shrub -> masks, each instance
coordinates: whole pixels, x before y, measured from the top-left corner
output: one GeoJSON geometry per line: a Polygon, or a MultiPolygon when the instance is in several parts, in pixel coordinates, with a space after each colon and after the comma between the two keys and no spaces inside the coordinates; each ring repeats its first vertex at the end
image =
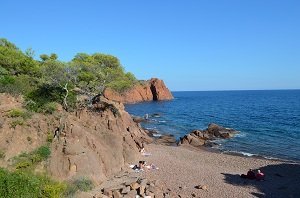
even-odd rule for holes
{"type": "Polygon", "coordinates": [[[38,163],[45,160],[50,156],[51,152],[49,146],[42,146],[29,153],[23,153],[16,157],[14,157],[14,161],[15,161],[14,165],[16,169],[20,169],[24,170],[25,169],[29,169],[36,165],[38,163]]]}
{"type": "Polygon", "coordinates": [[[14,118],[18,117],[22,117],[23,119],[27,119],[31,117],[31,114],[27,111],[26,111],[19,109],[12,109],[8,112],[8,116],[14,118]]]}
{"type": "Polygon", "coordinates": [[[80,178],[78,179],[77,179],[68,185],[65,192],[65,196],[68,197],[73,197],[76,192],[79,191],[84,191],[84,192],[88,191],[92,189],[94,185],[93,185],[92,181],[86,178],[80,178]]]}
{"type": "Polygon", "coordinates": [[[47,135],[47,142],[52,143],[54,138],[53,134],[50,132],[48,132],[47,135]]]}
{"type": "Polygon", "coordinates": [[[9,93],[13,95],[17,95],[29,93],[30,92],[36,88],[37,80],[36,78],[26,75],[12,76],[14,75],[1,75],[0,73],[0,92],[4,92],[9,93]]]}
{"type": "Polygon", "coordinates": [[[66,189],[66,184],[62,183],[51,180],[49,177],[41,175],[35,175],[29,172],[19,171],[14,172],[10,172],[0,167],[0,197],[10,198],[19,197],[46,197],[57,198],[62,197],[66,189]]]}
{"type": "Polygon", "coordinates": [[[41,112],[45,113],[46,114],[51,114],[55,112],[57,108],[57,103],[53,102],[48,103],[44,104],[41,108],[41,112]]]}
{"type": "Polygon", "coordinates": [[[43,160],[47,159],[50,155],[51,154],[51,150],[50,150],[49,146],[42,146],[40,147],[33,153],[38,155],[41,156],[42,160],[43,160]]]}
{"type": "Polygon", "coordinates": [[[15,129],[17,125],[23,125],[24,123],[25,122],[21,119],[15,119],[17,120],[13,120],[10,124],[10,127],[15,129]]]}
{"type": "Polygon", "coordinates": [[[93,184],[92,181],[86,178],[80,178],[76,180],[73,183],[74,186],[81,191],[86,191],[84,192],[91,190],[93,188],[93,184]]]}

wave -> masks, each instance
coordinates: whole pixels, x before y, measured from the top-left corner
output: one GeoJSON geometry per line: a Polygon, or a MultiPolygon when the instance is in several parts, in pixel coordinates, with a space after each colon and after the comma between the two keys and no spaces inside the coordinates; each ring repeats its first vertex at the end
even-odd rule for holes
{"type": "MultiPolygon", "coordinates": [[[[229,154],[240,155],[248,157],[254,157],[254,156],[258,157],[259,155],[251,153],[239,151],[221,151],[224,153],[229,154]]],[[[259,156],[262,157],[264,156],[259,156]]]]}

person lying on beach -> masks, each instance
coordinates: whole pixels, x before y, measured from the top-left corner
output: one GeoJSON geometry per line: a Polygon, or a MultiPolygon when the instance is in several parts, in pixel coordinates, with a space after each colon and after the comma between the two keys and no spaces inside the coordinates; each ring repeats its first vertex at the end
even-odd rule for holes
{"type": "Polygon", "coordinates": [[[256,180],[260,181],[264,180],[265,176],[264,172],[263,174],[259,169],[258,172],[256,175],[256,180]]]}
{"type": "Polygon", "coordinates": [[[137,165],[132,165],[130,166],[132,169],[137,171],[142,170],[142,172],[144,168],[146,163],[145,161],[139,161],[139,164],[137,165]]]}
{"type": "Polygon", "coordinates": [[[158,170],[159,169],[156,165],[152,164],[144,166],[149,170],[158,170]]]}
{"type": "Polygon", "coordinates": [[[155,165],[152,163],[149,165],[146,164],[146,161],[139,161],[139,164],[137,165],[130,165],[131,168],[136,171],[143,171],[144,169],[147,170],[158,170],[159,168],[155,165]]]}
{"type": "Polygon", "coordinates": [[[248,169],[250,170],[247,172],[247,175],[243,174],[241,176],[242,178],[251,179],[256,179],[256,177],[255,173],[252,169],[248,169]]]}

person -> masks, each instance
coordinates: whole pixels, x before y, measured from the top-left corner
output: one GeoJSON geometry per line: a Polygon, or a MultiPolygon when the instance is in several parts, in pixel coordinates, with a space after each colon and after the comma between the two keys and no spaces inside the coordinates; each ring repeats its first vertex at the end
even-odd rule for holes
{"type": "Polygon", "coordinates": [[[264,180],[265,176],[265,174],[260,171],[262,170],[258,170],[257,175],[256,173],[256,178],[259,182],[260,181],[264,180]]]}
{"type": "Polygon", "coordinates": [[[143,146],[140,151],[141,154],[143,155],[145,152],[145,148],[143,146]]]}
{"type": "Polygon", "coordinates": [[[147,120],[149,119],[149,114],[148,113],[144,115],[144,119],[147,120]]]}
{"type": "Polygon", "coordinates": [[[247,175],[243,174],[240,176],[243,178],[251,179],[255,179],[256,177],[256,176],[253,170],[252,169],[249,169],[248,173],[247,171],[247,175]]]}
{"type": "Polygon", "coordinates": [[[139,161],[139,166],[138,166],[140,170],[144,170],[143,169],[145,166],[146,162],[144,161],[139,161]]]}
{"type": "Polygon", "coordinates": [[[136,171],[141,171],[139,170],[143,171],[146,164],[146,162],[144,161],[139,161],[139,164],[137,165],[132,165],[130,166],[132,169],[136,171]]]}

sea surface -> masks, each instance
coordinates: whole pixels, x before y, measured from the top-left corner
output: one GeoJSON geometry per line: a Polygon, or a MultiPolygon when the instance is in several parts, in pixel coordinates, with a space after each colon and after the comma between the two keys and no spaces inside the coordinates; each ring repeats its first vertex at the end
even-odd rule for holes
{"type": "Polygon", "coordinates": [[[273,90],[267,91],[208,91],[186,92],[172,92],[174,99],[170,101],[146,102],[135,104],[126,105],[126,110],[131,114],[137,116],[143,116],[148,113],[150,122],[141,124],[145,128],[155,130],[162,134],[172,134],[178,139],[188,133],[195,129],[206,129],[209,123],[213,123],[240,131],[234,138],[226,140],[218,140],[219,148],[222,152],[237,153],[249,156],[257,156],[269,158],[282,159],[300,161],[300,90],[273,90]]]}

